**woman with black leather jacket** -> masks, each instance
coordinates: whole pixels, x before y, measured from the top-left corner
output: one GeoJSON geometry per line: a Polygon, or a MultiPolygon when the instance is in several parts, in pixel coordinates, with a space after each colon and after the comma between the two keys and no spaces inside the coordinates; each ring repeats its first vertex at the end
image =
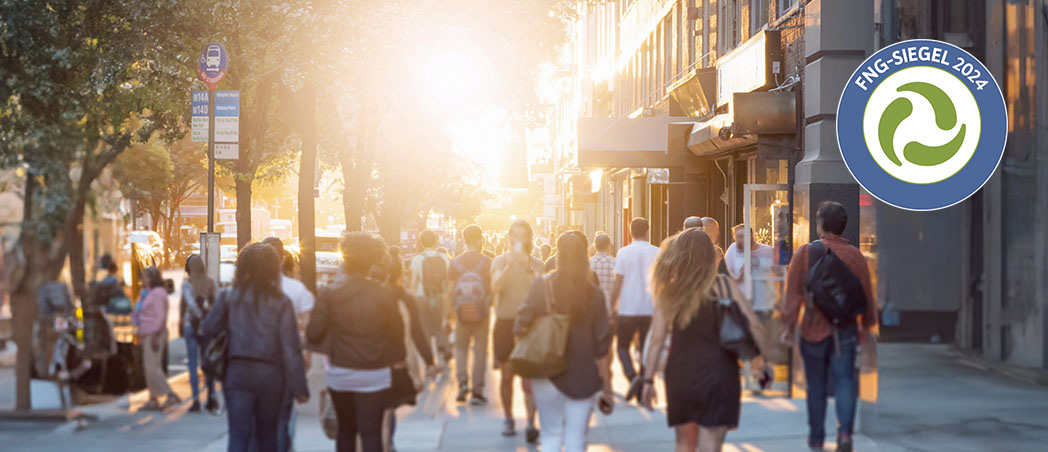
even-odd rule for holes
{"type": "Polygon", "coordinates": [[[367,278],[369,270],[386,256],[387,249],[382,239],[363,232],[350,232],[343,237],[340,246],[344,259],[344,275],[336,279],[332,285],[322,288],[306,329],[306,335],[311,347],[326,356],[325,365],[327,384],[338,419],[336,451],[355,451],[356,435],[360,435],[364,452],[382,452],[382,422],[385,409],[389,406],[389,390],[392,386],[392,366],[404,360],[404,341],[403,322],[389,286],[385,282],[367,278]]]}
{"type": "Polygon", "coordinates": [[[277,451],[277,434],[282,405],[291,397],[303,404],[309,396],[295,315],[291,303],[283,294],[279,285],[280,258],[272,247],[258,242],[245,248],[238,255],[233,286],[219,293],[215,305],[201,324],[201,335],[209,341],[224,330],[228,335],[227,364],[222,386],[228,412],[229,434],[228,450],[232,452],[246,451],[254,438],[259,451],[277,451]]]}

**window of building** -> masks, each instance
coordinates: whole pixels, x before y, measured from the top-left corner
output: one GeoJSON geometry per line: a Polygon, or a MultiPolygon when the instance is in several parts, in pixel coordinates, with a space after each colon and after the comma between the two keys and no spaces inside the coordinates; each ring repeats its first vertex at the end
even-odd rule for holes
{"type": "Polygon", "coordinates": [[[769,0],[751,0],[750,11],[751,24],[749,36],[751,36],[764,27],[768,23],[769,7],[769,0]]]}
{"type": "Polygon", "coordinates": [[[727,53],[734,49],[737,43],[738,34],[737,21],[737,16],[738,0],[719,0],[718,3],[719,8],[717,30],[720,37],[717,43],[718,55],[722,55],[727,53]]]}
{"type": "Polygon", "coordinates": [[[679,2],[674,11],[674,39],[671,41],[675,44],[674,51],[674,62],[675,66],[673,72],[677,74],[681,73],[687,66],[684,48],[687,41],[683,37],[687,35],[684,26],[687,22],[683,16],[686,14],[686,9],[685,2],[679,2]]]}

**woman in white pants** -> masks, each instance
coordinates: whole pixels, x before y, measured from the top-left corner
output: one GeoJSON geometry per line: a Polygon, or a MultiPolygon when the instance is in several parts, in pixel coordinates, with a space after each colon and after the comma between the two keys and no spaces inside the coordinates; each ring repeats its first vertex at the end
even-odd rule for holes
{"type": "Polygon", "coordinates": [[[602,405],[610,409],[611,394],[609,378],[602,373],[606,367],[599,363],[608,353],[611,337],[611,331],[603,293],[595,283],[589,268],[586,239],[577,231],[567,231],[559,237],[556,272],[534,280],[516,317],[514,330],[519,335],[527,329],[535,318],[548,314],[550,310],[570,316],[570,326],[565,353],[567,366],[563,373],[547,379],[534,379],[529,381],[535,399],[541,427],[541,447],[544,452],[557,452],[563,449],[569,452],[584,451],[586,447],[586,431],[595,400],[601,391],[602,405]],[[552,293],[553,300],[547,303],[546,293],[552,293]]]}

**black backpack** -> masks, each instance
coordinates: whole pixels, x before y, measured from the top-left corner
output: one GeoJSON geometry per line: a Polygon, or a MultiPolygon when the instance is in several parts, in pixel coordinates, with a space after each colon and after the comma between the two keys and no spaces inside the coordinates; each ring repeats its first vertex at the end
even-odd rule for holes
{"type": "Polygon", "coordinates": [[[809,305],[813,304],[834,326],[841,327],[854,323],[857,317],[865,312],[867,304],[866,295],[861,281],[854,275],[843,261],[837,256],[819,239],[809,244],[809,266],[805,282],[809,305]]]}

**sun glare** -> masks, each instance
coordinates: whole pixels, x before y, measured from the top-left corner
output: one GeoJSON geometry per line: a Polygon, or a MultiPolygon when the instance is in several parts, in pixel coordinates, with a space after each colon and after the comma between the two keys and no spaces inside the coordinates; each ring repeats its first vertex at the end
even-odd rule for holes
{"type": "Polygon", "coordinates": [[[480,182],[493,186],[497,181],[501,170],[503,158],[513,136],[505,111],[501,109],[492,109],[465,115],[455,120],[449,130],[449,134],[453,141],[454,152],[472,161],[482,168],[484,174],[470,175],[478,177],[480,182]]]}
{"type": "Polygon", "coordinates": [[[421,86],[424,94],[424,101],[434,102],[437,107],[451,108],[467,106],[476,101],[479,88],[483,87],[482,66],[476,57],[466,50],[462,49],[449,49],[426,56],[422,69],[419,74],[422,78],[421,86]]]}

